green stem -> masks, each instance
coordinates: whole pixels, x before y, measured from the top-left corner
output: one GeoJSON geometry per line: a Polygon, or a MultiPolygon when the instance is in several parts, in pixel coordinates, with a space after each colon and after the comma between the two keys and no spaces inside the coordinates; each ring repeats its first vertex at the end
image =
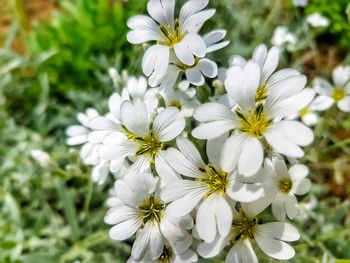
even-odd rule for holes
{"type": "Polygon", "coordinates": [[[349,144],[350,144],[350,138],[343,140],[336,143],[332,145],[327,147],[320,150],[319,153],[323,153],[322,154],[331,152],[336,149],[341,148],[349,144]]]}

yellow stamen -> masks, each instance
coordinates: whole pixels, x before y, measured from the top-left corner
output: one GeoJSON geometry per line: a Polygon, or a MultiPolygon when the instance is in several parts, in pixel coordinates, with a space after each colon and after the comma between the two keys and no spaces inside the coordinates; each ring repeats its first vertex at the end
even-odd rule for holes
{"type": "Polygon", "coordinates": [[[211,165],[210,164],[205,168],[200,168],[201,173],[202,172],[206,172],[206,177],[204,178],[196,179],[200,182],[202,182],[206,184],[209,191],[206,195],[205,198],[209,197],[210,195],[215,193],[216,194],[224,195],[226,194],[226,190],[229,182],[229,178],[227,173],[220,171],[216,169],[211,165]]]}
{"type": "Polygon", "coordinates": [[[344,89],[342,88],[334,88],[332,95],[332,98],[336,101],[338,102],[339,101],[345,98],[346,95],[344,89]]]}
{"type": "Polygon", "coordinates": [[[279,181],[279,188],[281,192],[287,194],[291,191],[293,184],[293,183],[290,178],[284,178],[279,181]]]}

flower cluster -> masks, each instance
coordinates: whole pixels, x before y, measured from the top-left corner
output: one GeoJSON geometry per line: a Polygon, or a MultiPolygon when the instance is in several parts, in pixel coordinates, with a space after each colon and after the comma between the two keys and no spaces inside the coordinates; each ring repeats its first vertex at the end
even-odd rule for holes
{"type": "Polygon", "coordinates": [[[317,111],[325,110],[335,103],[344,111],[350,111],[350,68],[339,67],[333,73],[334,87],[323,79],[315,79],[315,89],[306,88],[307,79],[296,70],[290,68],[277,70],[279,62],[279,49],[275,47],[269,49],[264,45],[259,45],[248,60],[239,56],[232,56],[228,68],[218,68],[217,64],[205,56],[210,53],[226,46],[229,42],[224,40],[226,30],[216,30],[203,36],[198,34],[204,23],[214,15],[215,10],[207,9],[208,0],[187,0],[175,19],[175,0],[150,0],[147,9],[150,16],[138,15],[127,21],[131,30],[127,36],[130,43],[137,44],[153,42],[144,55],[142,63],[143,73],[149,78],[128,76],[120,77],[114,69],[109,70],[114,84],[121,82],[124,87],[109,98],[109,113],[102,117],[94,108],[77,115],[80,124],[67,128],[68,145],[82,145],[81,157],[85,164],[94,166],[92,179],[102,185],[106,180],[109,172],[115,175],[116,181],[107,203],[109,208],[104,221],[111,226],[110,236],[114,241],[133,240],[131,256],[128,262],[197,262],[199,255],[204,258],[215,257],[228,246],[227,262],[257,262],[256,248],[275,259],[288,260],[296,254],[289,242],[297,241],[300,236],[296,228],[288,222],[298,216],[299,210],[297,197],[307,194],[311,185],[308,168],[296,160],[304,156],[303,148],[313,142],[313,131],[307,126],[317,123],[317,111]],[[212,95],[204,99],[196,95],[196,86],[211,86],[212,95]],[[271,206],[271,222],[261,219],[260,214],[271,206]],[[219,77],[212,84],[207,79],[219,77]]]}

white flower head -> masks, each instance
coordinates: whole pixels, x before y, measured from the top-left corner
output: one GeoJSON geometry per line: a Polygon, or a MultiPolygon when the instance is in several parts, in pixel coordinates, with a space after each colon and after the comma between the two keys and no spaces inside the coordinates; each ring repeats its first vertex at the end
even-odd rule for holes
{"type": "Polygon", "coordinates": [[[248,263],[246,262],[258,263],[258,260],[253,248],[253,243],[256,243],[263,252],[274,259],[285,260],[291,259],[295,255],[295,251],[287,242],[295,241],[299,239],[300,235],[295,227],[289,223],[275,222],[260,224],[257,217],[255,211],[250,210],[249,206],[243,204],[239,211],[233,209],[234,218],[233,219],[233,225],[230,233],[227,237],[221,238],[220,237],[209,243],[203,243],[199,245],[197,250],[199,254],[205,258],[210,258],[219,254],[225,247],[228,243],[233,244],[228,253],[226,259],[226,263],[248,263]]]}
{"type": "Polygon", "coordinates": [[[175,90],[171,89],[171,90],[164,91],[160,91],[160,95],[161,95],[165,102],[165,106],[168,107],[174,107],[179,109],[182,114],[186,117],[190,117],[193,116],[194,109],[200,104],[194,99],[190,98],[192,91],[190,88],[189,90],[185,92],[180,90],[175,90]]]}
{"type": "MultiPolygon", "coordinates": [[[[165,75],[160,78],[156,76],[152,76],[150,79],[150,85],[154,87],[158,85],[161,90],[168,90],[174,87],[175,84],[181,73],[185,74],[186,80],[191,84],[195,86],[201,86],[205,84],[205,78],[215,78],[218,74],[218,68],[217,64],[213,61],[207,58],[196,58],[194,65],[188,65],[184,64],[178,59],[174,56],[171,56],[170,63],[165,75]]],[[[230,41],[222,41],[226,34],[226,30],[215,30],[203,36],[204,41],[206,46],[206,54],[216,51],[228,45],[230,41]]]]}
{"type": "MultiPolygon", "coordinates": [[[[283,78],[284,72],[280,73],[278,78],[282,77],[283,81],[279,81],[277,85],[273,86],[265,96],[265,92],[267,85],[261,85],[261,77],[264,73],[258,63],[254,61],[248,61],[244,67],[235,66],[230,68],[227,74],[225,85],[228,94],[238,105],[231,109],[224,105],[217,103],[206,103],[197,108],[194,114],[194,118],[203,123],[192,131],[192,135],[199,139],[212,139],[232,130],[232,134],[225,144],[223,151],[222,167],[227,170],[232,170],[238,165],[238,172],[247,176],[255,174],[261,166],[264,158],[264,148],[265,142],[272,147],[273,151],[291,157],[298,158],[302,157],[304,153],[300,146],[305,146],[310,144],[313,140],[313,133],[309,128],[296,121],[289,121],[283,119],[295,111],[294,107],[291,103],[293,100],[293,95],[298,93],[305,87],[306,81],[305,76],[293,75],[287,78],[283,78]]],[[[291,74],[288,69],[286,74],[291,74]]],[[[268,81],[271,81],[271,76],[268,81]]]]}
{"type": "Polygon", "coordinates": [[[323,16],[319,13],[314,13],[310,15],[306,17],[306,19],[308,23],[309,24],[313,27],[317,28],[318,27],[328,27],[330,23],[329,19],[327,17],[323,16]]]}
{"type": "Polygon", "coordinates": [[[286,45],[288,45],[292,47],[297,43],[297,38],[295,34],[289,31],[287,27],[283,26],[279,26],[275,29],[271,42],[272,44],[277,47],[282,47],[286,45]]]}
{"type": "Polygon", "coordinates": [[[321,78],[315,79],[314,84],[314,88],[319,95],[315,100],[318,110],[324,110],[329,109],[333,104],[337,104],[338,108],[342,111],[346,112],[350,112],[350,66],[339,66],[334,69],[332,77],[333,79],[333,85],[326,80],[321,78]]]}
{"type": "MultiPolygon", "coordinates": [[[[138,261],[142,260],[145,256],[149,256],[152,260],[156,260],[162,255],[165,243],[176,244],[181,242],[185,242],[191,238],[187,230],[193,228],[193,221],[190,216],[182,217],[173,217],[168,215],[167,208],[168,204],[161,199],[159,195],[159,189],[157,185],[157,180],[150,174],[142,174],[142,176],[133,174],[129,175],[115,182],[115,194],[113,198],[113,202],[110,202],[111,207],[108,211],[105,217],[105,222],[113,226],[110,231],[110,237],[114,240],[122,241],[133,237],[136,233],[136,238],[133,245],[131,255],[133,260],[138,261]]],[[[188,243],[187,250],[191,242],[188,243]]]]}
{"type": "Polygon", "coordinates": [[[100,115],[94,108],[88,108],[85,113],[78,113],[77,118],[81,125],[72,125],[67,128],[66,133],[68,137],[66,143],[71,146],[82,145],[81,151],[80,152],[80,156],[84,163],[88,165],[97,165],[99,162],[99,158],[97,153],[98,145],[94,143],[90,142],[89,137],[92,130],[90,126],[90,121],[96,117],[100,115]]]}
{"type": "Polygon", "coordinates": [[[260,185],[256,179],[248,179],[238,175],[235,171],[230,170],[226,170],[221,167],[221,153],[222,147],[228,136],[224,135],[207,143],[207,154],[209,158],[209,164],[204,163],[197,149],[188,139],[181,137],[177,138],[177,145],[180,151],[174,148],[167,149],[167,159],[169,163],[175,171],[187,177],[189,179],[179,180],[166,184],[160,196],[165,200],[173,202],[168,206],[169,214],[182,216],[191,213],[199,204],[196,218],[196,230],[200,238],[208,242],[213,241],[218,233],[219,236],[226,236],[229,232],[232,221],[232,211],[230,206],[230,202],[239,201],[250,202],[256,200],[261,197],[263,192],[260,185]]]}
{"type": "Polygon", "coordinates": [[[265,191],[264,197],[250,204],[256,211],[262,211],[272,203],[272,214],[280,221],[284,221],[287,215],[290,220],[294,219],[299,213],[298,204],[296,196],[300,195],[304,195],[309,192],[311,185],[311,181],[307,178],[306,178],[309,172],[307,166],[300,164],[293,165],[288,169],[286,164],[283,159],[275,157],[271,159],[265,159],[264,167],[257,174],[265,179],[262,179],[265,191]]]}
{"type": "Polygon", "coordinates": [[[185,121],[184,117],[177,108],[171,107],[163,110],[155,116],[153,121],[153,115],[148,110],[145,103],[141,99],[136,99],[134,103],[125,100],[121,105],[120,110],[120,123],[116,123],[106,118],[94,118],[91,124],[98,129],[112,131],[109,135],[104,138],[103,145],[99,150],[99,156],[104,159],[118,161],[123,160],[127,157],[135,162],[128,168],[138,173],[140,173],[149,168],[151,164],[155,164],[155,167],[159,174],[168,176],[168,178],[162,178],[167,181],[173,178],[179,178],[172,172],[166,173],[162,173],[163,170],[169,169],[164,156],[167,143],[173,140],[183,132],[185,125],[185,121]]]}
{"type": "Polygon", "coordinates": [[[294,103],[293,104],[296,111],[289,116],[288,119],[295,119],[300,118],[304,124],[308,126],[312,126],[316,125],[319,119],[319,117],[317,113],[316,112],[320,110],[319,106],[316,99],[315,100],[316,93],[314,89],[309,88],[305,88],[305,89],[298,93],[297,95],[293,96],[294,103]]]}
{"type": "Polygon", "coordinates": [[[138,15],[133,17],[128,20],[128,27],[132,30],[127,34],[127,38],[130,43],[137,44],[145,43],[151,41],[157,42],[147,50],[143,58],[142,65],[144,73],[147,77],[153,75],[158,79],[163,77],[167,70],[170,59],[170,54],[173,53],[179,61],[186,65],[191,66],[195,64],[197,58],[203,58],[206,53],[206,46],[204,40],[198,34],[204,23],[216,13],[213,9],[204,10],[208,4],[209,0],[191,0],[186,2],[182,7],[178,18],[174,18],[175,10],[175,0],[150,0],[147,5],[147,9],[150,16],[138,15]]]}

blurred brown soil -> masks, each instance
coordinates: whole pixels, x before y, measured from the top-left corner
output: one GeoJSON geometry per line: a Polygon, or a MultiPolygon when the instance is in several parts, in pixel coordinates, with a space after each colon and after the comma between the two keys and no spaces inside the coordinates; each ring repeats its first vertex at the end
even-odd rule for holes
{"type": "MultiPolygon", "coordinates": [[[[21,17],[18,16],[18,11],[15,7],[15,1],[4,0],[0,0],[0,41],[4,40],[11,28],[12,23],[17,20],[21,20],[22,28],[23,26],[24,31],[30,28],[35,21],[45,21],[49,19],[54,11],[58,9],[57,0],[22,0],[23,6],[23,11],[24,15],[21,17]]],[[[14,41],[12,48],[16,51],[22,53],[25,51],[25,43],[23,43],[23,40],[19,34],[18,36],[14,41]]]]}

